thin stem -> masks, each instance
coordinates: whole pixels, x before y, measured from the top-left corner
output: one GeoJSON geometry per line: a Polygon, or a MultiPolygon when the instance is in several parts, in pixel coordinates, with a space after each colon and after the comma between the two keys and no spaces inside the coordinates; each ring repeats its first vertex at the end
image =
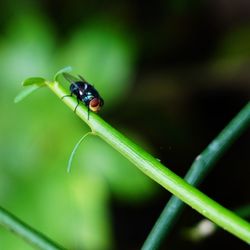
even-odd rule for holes
{"type": "MultiPolygon", "coordinates": [[[[193,186],[197,186],[205,177],[211,170],[212,168],[230,146],[250,125],[250,104],[248,104],[241,109],[241,110],[231,121],[219,134],[205,149],[199,156],[197,156],[186,175],[185,180],[193,186]]],[[[185,205],[181,200],[174,196],[172,196],[169,201],[166,205],[147,238],[142,248],[144,250],[158,249],[163,241],[171,230],[177,221],[185,205]]]]}
{"type": "MultiPolygon", "coordinates": [[[[219,227],[215,224],[214,223],[204,218],[194,225],[190,227],[183,229],[182,230],[181,234],[184,238],[189,240],[198,242],[202,240],[207,239],[217,232],[222,228],[219,227]]],[[[244,218],[246,218],[250,216],[250,204],[248,204],[233,210],[235,213],[244,218]]],[[[149,249],[158,249],[153,247],[149,249]]]]}
{"type": "MultiPolygon", "coordinates": [[[[87,109],[84,105],[79,105],[76,111],[77,115],[90,126],[93,133],[99,136],[113,147],[139,168],[143,172],[155,181],[203,215],[211,220],[224,229],[246,242],[250,243],[250,224],[235,214],[214,201],[182,179],[163,165],[155,158],[108,124],[97,115],[91,112],[88,121],[87,113],[87,109]]],[[[60,98],[67,94],[66,90],[56,82],[46,82],[49,88],[60,98]]],[[[77,103],[75,98],[64,98],[62,101],[73,110],[77,103]]]]}
{"type": "Polygon", "coordinates": [[[92,132],[88,132],[83,136],[82,137],[79,141],[78,141],[73,150],[71,154],[68,162],[67,170],[68,174],[70,171],[73,159],[79,146],[86,137],[92,134],[92,132]]]}
{"type": "Polygon", "coordinates": [[[0,208],[0,225],[1,225],[12,232],[13,232],[31,244],[38,249],[47,250],[62,250],[66,248],[64,248],[55,243],[44,235],[23,222],[19,219],[1,207],[0,208]]]}

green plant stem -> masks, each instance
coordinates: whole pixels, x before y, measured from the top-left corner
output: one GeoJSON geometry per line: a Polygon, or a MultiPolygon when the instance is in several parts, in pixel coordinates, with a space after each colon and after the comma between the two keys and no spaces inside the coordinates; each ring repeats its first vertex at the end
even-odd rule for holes
{"type": "MultiPolygon", "coordinates": [[[[90,113],[89,120],[87,118],[87,108],[80,104],[76,110],[76,114],[89,125],[93,133],[99,136],[113,147],[138,167],[143,172],[155,181],[203,215],[211,220],[224,229],[246,242],[250,243],[250,224],[229,210],[225,208],[208,197],[197,189],[193,187],[163,165],[155,158],[108,124],[101,118],[92,112],[90,113]]],[[[46,82],[47,86],[68,106],[73,110],[77,104],[75,98],[61,98],[68,94],[64,88],[56,82],[46,82]]]]}
{"type": "Polygon", "coordinates": [[[6,228],[12,232],[13,232],[31,244],[38,249],[47,250],[61,250],[66,249],[58,245],[52,241],[44,235],[32,228],[7,211],[1,207],[0,208],[0,225],[1,225],[6,228]]]}
{"type": "MultiPolygon", "coordinates": [[[[219,227],[215,224],[211,222],[210,222],[208,228],[209,226],[210,230],[202,230],[204,229],[202,225],[201,227],[202,224],[206,223],[207,219],[203,219],[199,221],[199,222],[192,226],[181,230],[181,234],[185,239],[193,241],[199,242],[200,240],[207,239],[217,232],[222,228],[219,227]]],[[[250,215],[250,204],[246,205],[245,205],[233,210],[235,213],[244,218],[249,217],[250,215]]],[[[152,248],[149,248],[156,250],[152,244],[152,248]]]]}
{"type": "MultiPolygon", "coordinates": [[[[212,168],[230,146],[250,125],[250,107],[249,102],[248,104],[241,109],[241,110],[231,121],[219,134],[205,149],[199,156],[197,156],[186,175],[185,180],[193,186],[197,186],[211,170],[212,168]]],[[[145,250],[158,249],[163,241],[171,230],[177,221],[179,216],[183,210],[185,204],[175,196],[172,196],[169,201],[166,205],[151,231],[143,245],[142,249],[145,250]]]]}

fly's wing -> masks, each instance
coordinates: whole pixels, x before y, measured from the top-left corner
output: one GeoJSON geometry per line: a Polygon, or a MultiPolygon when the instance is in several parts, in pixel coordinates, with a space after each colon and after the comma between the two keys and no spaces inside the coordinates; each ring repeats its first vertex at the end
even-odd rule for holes
{"type": "Polygon", "coordinates": [[[87,83],[87,81],[80,75],[77,76],[85,83],[87,83]]]}
{"type": "Polygon", "coordinates": [[[65,79],[71,83],[72,84],[77,83],[75,82],[79,82],[79,79],[68,73],[64,72],[65,73],[62,73],[65,79]]]}

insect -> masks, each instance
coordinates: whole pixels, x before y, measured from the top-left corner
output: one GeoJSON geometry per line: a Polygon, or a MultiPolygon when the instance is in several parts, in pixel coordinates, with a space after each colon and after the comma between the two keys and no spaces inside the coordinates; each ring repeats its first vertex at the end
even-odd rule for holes
{"type": "Polygon", "coordinates": [[[63,73],[64,78],[70,82],[71,83],[70,88],[70,90],[71,94],[69,95],[63,96],[62,98],[69,96],[75,95],[77,99],[77,104],[74,110],[75,113],[80,101],[82,102],[87,106],[88,110],[88,121],[89,119],[89,114],[90,110],[94,112],[98,112],[104,104],[104,100],[101,97],[96,89],[92,85],[85,81],[83,77],[79,75],[78,74],[79,79],[67,73],[63,73]]]}

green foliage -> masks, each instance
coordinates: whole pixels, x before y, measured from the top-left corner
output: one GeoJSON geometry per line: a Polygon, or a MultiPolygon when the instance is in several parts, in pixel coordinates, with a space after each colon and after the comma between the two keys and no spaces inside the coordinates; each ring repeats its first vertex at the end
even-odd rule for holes
{"type": "MultiPolygon", "coordinates": [[[[106,12],[107,8],[103,6],[96,11],[78,8],[70,3],[61,2],[54,10],[54,5],[47,5],[42,2],[24,1],[17,2],[5,1],[2,5],[0,48],[0,110],[3,118],[0,125],[1,137],[0,148],[0,200],[3,205],[29,224],[34,225],[60,243],[73,249],[82,246],[86,249],[110,249],[114,246],[110,214],[110,193],[115,194],[117,198],[127,202],[146,201],[155,192],[155,185],[117,152],[94,136],[86,139],[79,147],[72,163],[73,167],[69,175],[65,171],[69,155],[77,140],[89,131],[88,127],[75,118],[74,114],[63,108],[60,102],[50,95],[46,88],[42,88],[39,94],[35,93],[17,106],[13,104],[13,98],[20,89],[19,81],[33,75],[53,79],[52,74],[58,69],[71,64],[75,70],[96,86],[105,99],[105,105],[100,115],[105,116],[113,109],[118,109],[124,100],[130,100],[129,90],[135,77],[144,83],[146,78],[152,87],[147,89],[141,88],[148,94],[138,93],[141,99],[146,98],[152,109],[147,109],[140,103],[139,113],[150,111],[150,117],[156,110],[165,109],[165,92],[178,100],[177,94],[182,100],[188,101],[182,84],[180,93],[169,87],[168,82],[172,82],[175,89],[181,83],[199,79],[206,80],[200,67],[206,71],[209,67],[200,60],[198,71],[194,64],[197,58],[204,58],[205,55],[197,57],[196,51],[203,51],[212,44],[218,46],[216,51],[208,49],[209,65],[225,79],[239,76],[239,70],[247,61],[249,50],[249,30],[247,25],[226,29],[218,27],[218,30],[229,30],[216,35],[216,41],[211,42],[209,37],[208,46],[197,44],[200,39],[189,39],[198,37],[195,30],[201,30],[200,18],[194,17],[192,25],[199,19],[199,28],[190,26],[190,13],[195,14],[195,6],[201,6],[195,2],[177,1],[163,4],[160,12],[165,15],[167,19],[149,17],[153,27],[143,27],[142,24],[134,26],[135,19],[131,5],[124,5],[124,14],[119,18],[119,10],[123,5],[112,4],[111,11],[106,12]],[[178,49],[177,61],[182,62],[180,67],[171,64],[175,54],[178,49]],[[171,50],[170,59],[161,51],[167,48],[171,50]],[[140,59],[138,55],[135,40],[140,42],[140,59]],[[155,20],[160,20],[163,26],[155,25],[155,20]],[[60,18],[55,12],[46,13],[47,8],[60,14],[60,18]],[[61,21],[61,30],[57,30],[57,26],[61,21]],[[192,42],[191,50],[187,40],[192,42]],[[184,44],[187,51],[180,47],[184,44]],[[141,71],[136,73],[136,67],[141,71]],[[211,52],[215,55],[212,59],[211,52]]],[[[0,228],[0,249],[11,249],[26,250],[31,248],[0,228]]],[[[44,79],[38,77],[25,80],[25,86],[14,102],[19,102],[43,86],[44,79]]],[[[132,137],[143,147],[151,149],[151,145],[124,125],[115,124],[132,137]]],[[[176,118],[178,113],[185,118],[186,109],[182,110],[180,101],[171,106],[167,100],[167,115],[172,112],[176,118]]],[[[189,126],[183,121],[182,133],[175,133],[184,140],[189,126]]],[[[126,103],[128,112],[137,112],[134,102],[132,108],[126,103]]],[[[54,79],[68,87],[58,73],[54,79]]],[[[161,128],[167,132],[165,123],[161,120],[161,128]]],[[[214,82],[209,80],[209,87],[213,86],[214,82]]],[[[195,91],[200,88],[197,83],[195,91]]],[[[152,124],[157,122],[152,118],[152,124]]],[[[121,116],[123,120],[129,118],[121,116]]],[[[224,12],[221,17],[226,17],[224,12]]],[[[151,131],[156,129],[152,126],[151,131]]]]}
{"type": "MultiPolygon", "coordinates": [[[[86,118],[86,107],[80,105],[77,112],[80,117],[87,122],[93,132],[89,132],[99,136],[111,145],[133,163],[142,171],[178,197],[194,208],[202,214],[245,241],[249,241],[246,233],[248,229],[249,225],[238,217],[210,199],[197,190],[190,186],[169,170],[163,166],[154,158],[103,121],[97,115],[91,114],[91,121],[86,118]],[[222,219],[218,214],[223,214],[222,219]]],[[[115,157],[109,156],[108,152],[101,148],[98,150],[97,143],[93,146],[89,147],[91,151],[83,153],[84,157],[80,162],[87,166],[91,163],[91,168],[86,167],[85,171],[90,173],[94,172],[95,178],[104,170],[113,170],[108,173],[107,177],[115,177],[108,179],[113,186],[118,187],[119,193],[120,197],[124,186],[133,187],[134,184],[138,189],[140,182],[133,173],[133,179],[138,181],[124,183],[121,165],[120,163],[118,173],[112,168],[101,168],[98,166],[105,166],[116,165],[115,162],[108,162],[115,157]],[[99,160],[95,153],[92,157],[93,152],[93,148],[103,153],[99,160]],[[106,164],[104,155],[108,161],[106,164]]],[[[219,156],[213,152],[220,152],[214,149],[215,144],[217,148],[221,142],[225,144],[226,149],[229,145],[229,141],[233,141],[231,138],[232,133],[231,129],[226,128],[221,134],[216,141],[209,146],[208,156],[213,164],[219,156]]],[[[45,84],[61,98],[66,94],[64,89],[55,82],[44,81],[42,78],[29,78],[23,82],[28,86],[36,85],[41,85],[45,84]]],[[[69,167],[73,157],[80,144],[86,137],[89,133],[86,133],[76,145],[70,157],[69,167]]],[[[244,119],[239,120],[246,120],[248,126],[249,120],[249,103],[245,108],[246,115],[242,115],[244,119]]],[[[63,100],[69,107],[74,110],[77,101],[72,102],[63,100]]],[[[238,132],[239,127],[240,128],[237,116],[232,123],[238,132]]],[[[58,72],[55,76],[56,80],[65,69],[58,72]]],[[[132,188],[130,194],[136,194],[136,189],[132,188]]],[[[125,174],[128,174],[127,169],[125,174]]],[[[143,186],[139,189],[142,190],[143,186]]]]}
{"type": "Polygon", "coordinates": [[[54,48],[54,37],[51,28],[44,18],[34,10],[27,15],[21,12],[12,16],[6,28],[7,31],[5,35],[0,38],[0,55],[1,59],[0,66],[1,69],[0,76],[2,80],[5,84],[9,84],[17,86],[17,83],[21,81],[19,80],[31,76],[27,74],[27,69],[29,69],[31,75],[38,75],[49,76],[53,69],[51,58],[51,53],[54,48]],[[11,69],[15,69],[15,73],[10,75],[11,69]]]}
{"type": "MultiPolygon", "coordinates": [[[[88,25],[68,35],[68,40],[60,46],[55,47],[56,39],[52,27],[34,9],[28,17],[20,13],[11,17],[11,21],[6,28],[7,32],[5,36],[0,38],[0,52],[1,60],[0,65],[1,89],[0,93],[1,112],[6,117],[0,126],[2,134],[1,147],[1,158],[0,193],[1,203],[15,208],[14,212],[28,223],[32,221],[45,233],[65,246],[73,246],[75,241],[86,249],[110,249],[113,244],[111,224],[108,218],[109,210],[109,195],[112,190],[123,199],[134,200],[134,194],[130,190],[134,187],[141,198],[145,200],[152,194],[154,185],[142,174],[138,172],[140,182],[138,188],[136,180],[131,187],[117,186],[107,178],[109,169],[115,167],[110,165],[96,176],[91,175],[92,163],[84,161],[77,162],[77,157],[83,153],[85,147],[89,148],[88,142],[83,143],[76,156],[72,173],[68,175],[66,171],[67,161],[75,142],[88,131],[85,125],[79,125],[77,120],[72,118],[71,112],[61,109],[61,105],[45,91],[24,100],[29,95],[43,86],[44,79],[39,77],[28,78],[24,82],[25,87],[15,99],[15,103],[25,100],[17,106],[10,102],[20,89],[19,85],[20,79],[24,79],[30,75],[50,77],[56,69],[68,64],[72,65],[77,72],[92,81],[105,96],[105,100],[109,99],[102,112],[106,110],[122,100],[129,88],[129,80],[133,74],[133,66],[134,50],[128,41],[128,37],[122,35],[111,23],[108,30],[104,33],[99,25],[88,25]],[[79,190],[85,193],[79,202],[79,190]],[[60,113],[63,119],[58,120],[56,113],[60,113]],[[87,59],[92,62],[91,67],[87,67],[87,59]],[[23,202],[24,193],[28,202],[23,202]],[[106,43],[100,43],[101,39],[106,39],[106,43]],[[78,62],[84,59],[84,66],[78,62]],[[109,73],[115,77],[108,79],[109,73]],[[81,51],[76,52],[82,43],[81,51]],[[106,92],[109,88],[115,90],[106,92]],[[72,189],[76,194],[72,196],[72,189]],[[85,36],[88,32],[87,41],[85,36]]],[[[5,234],[0,234],[0,248],[27,250],[27,245],[5,234]]],[[[133,169],[132,164],[128,163],[124,164],[123,159],[118,158],[115,163],[127,169],[133,169]]],[[[60,82],[60,71],[53,79],[60,82]]],[[[132,180],[134,171],[130,171],[127,176],[132,180]]],[[[93,142],[90,147],[98,147],[99,142],[93,142]]],[[[118,152],[112,151],[108,157],[112,157],[118,152]]],[[[89,156],[95,157],[93,149],[89,156]]],[[[68,67],[62,71],[69,71],[68,67]]]]}
{"type": "MultiPolygon", "coordinates": [[[[85,160],[78,161],[78,157],[85,153],[86,148],[92,152],[87,152],[89,158],[96,158],[96,151],[90,149],[99,147],[100,142],[94,141],[89,145],[89,141],[84,142],[79,149],[74,162],[74,170],[70,175],[66,175],[66,162],[76,140],[86,133],[87,129],[85,125],[78,126],[78,123],[67,110],[62,110],[56,100],[42,93],[32,96],[17,106],[10,104],[7,110],[3,111],[6,115],[6,122],[1,124],[6,127],[5,133],[6,138],[10,138],[4,147],[7,156],[13,152],[13,145],[15,145],[14,158],[1,157],[2,174],[0,178],[3,192],[1,195],[3,204],[7,201],[17,208],[21,217],[28,222],[30,217],[47,234],[65,246],[70,246],[75,242],[87,249],[110,249],[112,245],[112,230],[108,219],[109,195],[111,191],[115,193],[119,199],[130,201],[137,200],[135,195],[139,196],[142,201],[148,199],[154,191],[154,184],[138,171],[133,168],[131,163],[127,162],[113,150],[109,151],[108,157],[115,159],[96,175],[92,174],[94,168],[99,169],[103,159],[100,159],[99,163],[85,160]],[[15,181],[11,187],[18,193],[24,193],[30,202],[20,203],[19,196],[11,195],[8,188],[14,175],[15,181]],[[128,183],[125,178],[119,182],[115,179],[119,173],[118,165],[124,173],[128,170],[127,176],[132,181],[128,183]],[[115,167],[118,172],[109,177],[110,169],[115,167]],[[59,123],[55,113],[61,113],[62,119],[59,123]],[[11,128],[19,120],[19,129],[11,128]],[[83,191],[85,196],[79,197],[79,190],[83,191]],[[38,211],[30,215],[25,214],[32,210],[38,211]],[[51,117],[50,121],[46,120],[47,115],[51,117]],[[72,190],[76,193],[72,198],[72,190]],[[10,118],[11,113],[16,115],[10,118]],[[22,189],[17,188],[22,184],[22,189]],[[134,194],[133,189],[137,190],[134,194]],[[68,234],[70,230],[72,234],[68,234]]],[[[20,66],[14,74],[1,74],[4,83],[12,83],[6,86],[15,86],[11,93],[3,96],[2,101],[17,92],[16,81],[27,77],[27,69],[29,69],[29,74],[49,76],[54,69],[66,64],[71,64],[77,72],[85,76],[95,84],[102,93],[110,89],[114,89],[105,94],[105,100],[109,99],[102,112],[121,100],[129,88],[129,83],[128,79],[132,77],[134,50],[128,42],[127,38],[110,25],[108,30],[103,32],[99,24],[85,27],[72,34],[69,39],[73,40],[77,35],[79,44],[85,44],[85,34],[89,33],[86,45],[81,48],[85,51],[83,56],[81,50],[77,53],[77,47],[71,46],[72,42],[66,42],[64,46],[57,48],[53,61],[51,58],[51,51],[55,38],[50,33],[50,27],[37,16],[22,19],[13,17],[13,29],[18,29],[20,40],[14,41],[12,36],[6,36],[7,41],[0,46],[0,53],[3,59],[2,64],[2,69],[15,68],[15,64],[20,66]],[[94,63],[90,67],[79,65],[77,70],[79,58],[84,58],[88,51],[88,59],[94,63]],[[96,46],[104,35],[107,42],[96,46]],[[99,76],[98,80],[91,77],[87,77],[91,75],[99,76]],[[37,41],[35,38],[29,39],[32,34],[36,37],[38,30],[37,41]],[[98,54],[102,45],[102,57],[98,54]],[[100,58],[107,61],[98,62],[100,58]],[[110,73],[113,78],[108,79],[110,73]],[[31,47],[26,46],[27,42],[31,47]],[[44,25],[39,28],[40,24],[44,25]]],[[[23,82],[24,88],[15,98],[15,102],[19,102],[44,85],[44,79],[40,77],[29,77],[23,82]]],[[[55,81],[63,81],[60,73],[69,71],[71,67],[65,67],[54,76],[55,81]]],[[[1,235],[0,242],[5,242],[4,246],[13,245],[13,239],[1,235]]],[[[17,246],[12,248],[22,249],[21,243],[17,241],[17,246]]],[[[88,61],[84,60],[86,66],[88,61]]]]}

